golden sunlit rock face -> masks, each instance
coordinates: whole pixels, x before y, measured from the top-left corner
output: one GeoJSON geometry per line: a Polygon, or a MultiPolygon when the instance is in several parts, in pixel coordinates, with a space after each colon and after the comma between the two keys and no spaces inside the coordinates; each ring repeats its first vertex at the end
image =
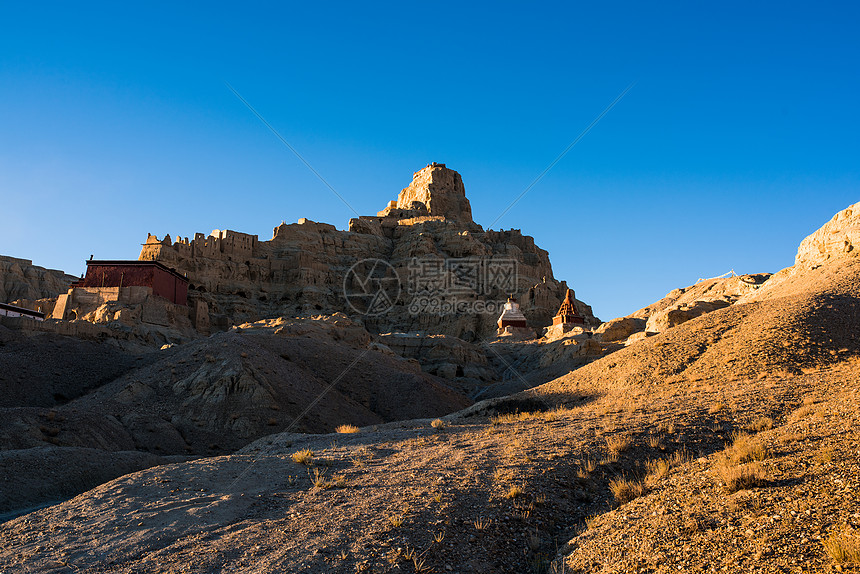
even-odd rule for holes
{"type": "MultiPolygon", "coordinates": [[[[352,312],[343,292],[344,279],[357,262],[375,258],[391,266],[402,286],[401,296],[386,313],[366,319],[370,328],[379,332],[411,331],[462,336],[468,333],[490,336],[495,333],[497,317],[509,293],[516,294],[529,325],[538,330],[549,326],[567,291],[567,283],[555,279],[548,253],[518,230],[486,231],[472,220],[471,208],[460,173],[435,162],[414,173],[412,183],[400,192],[397,200],[376,215],[351,219],[348,232],[329,224],[302,219],[293,225],[284,223],[275,228],[271,241],[260,240],[257,236],[230,230],[213,230],[208,236],[198,232],[193,238],[148,235],[138,259],[158,261],[186,275],[190,281],[189,298],[192,320],[216,332],[237,323],[288,314],[352,312]],[[513,282],[505,287],[469,289],[455,293],[453,298],[470,304],[492,301],[499,307],[487,312],[411,312],[412,294],[409,290],[416,264],[426,273],[439,271],[439,280],[451,281],[454,265],[474,264],[475,278],[483,278],[488,266],[501,261],[511,263],[513,282]]],[[[587,304],[576,300],[577,308],[588,325],[597,326],[600,322],[587,304]]]]}
{"type": "Polygon", "coordinates": [[[470,203],[465,194],[465,190],[462,179],[459,173],[448,168],[443,164],[433,163],[414,174],[412,183],[401,191],[397,200],[397,209],[413,209],[416,201],[424,206],[430,216],[437,216],[465,224],[472,223],[472,216],[470,203]]]}

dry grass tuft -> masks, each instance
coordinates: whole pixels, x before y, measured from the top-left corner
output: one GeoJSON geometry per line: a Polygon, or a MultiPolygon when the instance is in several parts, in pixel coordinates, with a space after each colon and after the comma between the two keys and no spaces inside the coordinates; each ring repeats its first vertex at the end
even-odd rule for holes
{"type": "Polygon", "coordinates": [[[402,515],[392,515],[387,518],[389,522],[393,527],[397,528],[401,527],[404,523],[404,519],[402,515]]]}
{"type": "Polygon", "coordinates": [[[726,454],[732,464],[742,464],[753,461],[759,461],[767,459],[770,455],[769,451],[763,442],[747,433],[741,432],[732,435],[733,440],[733,444],[726,450],[726,454]]]}
{"type": "Polygon", "coordinates": [[[325,489],[329,487],[328,482],[325,478],[325,472],[317,468],[314,468],[312,473],[309,468],[308,473],[310,478],[313,486],[321,489],[325,489]]]}
{"type": "Polygon", "coordinates": [[[311,466],[314,462],[314,452],[309,449],[302,449],[292,454],[291,457],[293,461],[299,464],[303,464],[307,466],[311,466]]]}
{"type": "Polygon", "coordinates": [[[359,427],[349,424],[344,424],[344,425],[337,426],[335,430],[337,433],[344,434],[359,433],[360,431],[359,427]]]}
{"type": "Polygon", "coordinates": [[[311,466],[314,462],[314,451],[308,448],[304,448],[301,450],[299,450],[293,453],[292,457],[293,461],[306,466],[311,466]]]}
{"type": "Polygon", "coordinates": [[[770,453],[767,448],[757,437],[742,432],[733,434],[733,444],[725,450],[716,467],[716,471],[724,484],[727,492],[731,493],[743,490],[762,486],[766,484],[764,469],[758,462],[769,457],[770,453]]]}
{"type": "Polygon", "coordinates": [[[617,503],[621,505],[631,501],[645,494],[647,488],[642,480],[628,479],[624,477],[619,477],[610,481],[609,487],[617,503]]]}
{"type": "Polygon", "coordinates": [[[760,432],[772,429],[774,426],[774,422],[772,418],[768,417],[760,417],[751,423],[747,428],[750,432],[760,432]]]}
{"type": "Polygon", "coordinates": [[[524,494],[523,488],[517,485],[512,485],[506,493],[505,496],[508,499],[514,499],[524,494]]]}
{"type": "Polygon", "coordinates": [[[630,446],[631,442],[630,436],[626,434],[617,435],[606,437],[606,444],[612,459],[617,460],[621,454],[630,446]]]}
{"type": "Polygon", "coordinates": [[[733,466],[729,464],[723,464],[718,467],[718,473],[723,482],[728,493],[733,493],[739,491],[763,486],[766,484],[764,471],[758,462],[737,466],[733,466]]]}
{"type": "Polygon", "coordinates": [[[446,428],[447,424],[442,419],[436,418],[438,419],[434,419],[431,423],[432,428],[440,430],[446,428]]]}
{"type": "Polygon", "coordinates": [[[497,425],[505,423],[510,423],[521,422],[531,420],[540,419],[544,417],[545,413],[540,411],[533,412],[520,412],[497,415],[490,418],[491,425],[497,425]]]}
{"type": "Polygon", "coordinates": [[[672,467],[670,460],[664,459],[655,459],[647,462],[646,465],[646,473],[645,483],[649,485],[653,485],[660,480],[666,477],[672,467]]]}
{"type": "Polygon", "coordinates": [[[831,532],[828,538],[822,543],[826,552],[837,564],[860,563],[860,536],[852,528],[847,525],[843,525],[842,527],[831,532]]]}
{"type": "Polygon", "coordinates": [[[804,399],[804,405],[799,408],[789,415],[789,420],[792,422],[796,422],[807,418],[813,416],[820,419],[823,418],[823,414],[821,410],[821,405],[810,399],[804,399]]]}
{"type": "Polygon", "coordinates": [[[474,526],[476,530],[480,531],[487,530],[492,523],[492,519],[486,519],[482,517],[478,517],[473,523],[473,527],[474,526]]]}

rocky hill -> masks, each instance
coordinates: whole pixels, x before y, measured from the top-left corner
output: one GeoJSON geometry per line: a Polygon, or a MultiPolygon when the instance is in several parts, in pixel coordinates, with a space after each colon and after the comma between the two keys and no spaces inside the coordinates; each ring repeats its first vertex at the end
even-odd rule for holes
{"type": "MultiPolygon", "coordinates": [[[[260,437],[281,430],[316,433],[332,432],[338,425],[374,425],[407,418],[442,416],[472,403],[437,377],[423,373],[418,362],[380,351],[363,327],[340,315],[293,320],[280,319],[251,324],[187,344],[139,355],[114,346],[47,334],[26,337],[0,327],[0,360],[10,367],[6,381],[0,381],[8,391],[0,405],[0,450],[20,458],[33,449],[54,448],[54,457],[73,449],[101,450],[103,474],[109,474],[109,453],[120,453],[116,475],[129,471],[129,451],[168,455],[208,455],[232,452],[260,437]]],[[[77,476],[73,468],[46,477],[39,468],[31,467],[26,474],[15,468],[15,477],[27,479],[52,492],[53,481],[68,482],[77,476]]],[[[11,511],[13,502],[0,495],[0,512],[11,511]]],[[[0,474],[11,479],[4,469],[0,474]]]]}
{"type": "MultiPolygon", "coordinates": [[[[860,424],[860,332],[860,258],[829,240],[819,261],[802,260],[733,303],[680,323],[530,391],[478,404],[434,423],[427,418],[362,428],[360,432],[319,436],[285,433],[262,438],[234,455],[155,467],[108,483],[72,500],[0,525],[6,544],[0,551],[0,568],[52,572],[101,569],[116,572],[220,571],[395,572],[608,572],[821,571],[859,560],[860,424]]],[[[853,212],[840,222],[840,229],[857,224],[853,212]]]]}
{"type": "MultiPolygon", "coordinates": [[[[193,239],[149,236],[138,258],[159,261],[187,275],[190,280],[189,302],[194,312],[202,302],[214,330],[245,322],[304,313],[344,312],[361,319],[371,332],[419,332],[459,336],[468,340],[493,334],[501,305],[512,292],[518,296],[524,313],[536,329],[549,325],[567,290],[566,282],[555,280],[547,252],[535,245],[534,239],[516,230],[488,231],[472,221],[471,209],[460,174],[440,164],[432,164],[414,174],[412,183],[379,214],[350,220],[348,232],[304,219],[275,227],[271,241],[260,241],[257,236],[226,230],[216,230],[207,236],[198,232],[193,239]],[[369,313],[343,291],[358,286],[350,282],[350,268],[364,260],[380,260],[400,287],[391,294],[393,306],[380,313],[369,313]],[[440,306],[454,299],[464,304],[460,312],[440,306]],[[425,297],[422,289],[432,281],[440,290],[425,297]],[[486,303],[496,304],[487,312],[486,303]]],[[[577,308],[590,324],[599,325],[589,306],[577,300],[577,308]]]]}
{"type": "Polygon", "coordinates": [[[0,255],[0,302],[9,303],[18,302],[24,306],[33,307],[33,302],[41,299],[54,298],[67,290],[71,282],[77,279],[73,276],[68,275],[61,271],[36,266],[29,260],[0,255]]]}

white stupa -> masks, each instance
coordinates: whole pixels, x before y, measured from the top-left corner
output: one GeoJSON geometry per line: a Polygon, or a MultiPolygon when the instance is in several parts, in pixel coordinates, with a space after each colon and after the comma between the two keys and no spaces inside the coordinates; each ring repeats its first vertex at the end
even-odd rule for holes
{"type": "Polygon", "coordinates": [[[519,338],[533,338],[536,336],[534,330],[530,329],[526,318],[519,308],[519,304],[513,296],[510,296],[504,306],[502,313],[497,322],[499,336],[515,336],[519,338]]]}

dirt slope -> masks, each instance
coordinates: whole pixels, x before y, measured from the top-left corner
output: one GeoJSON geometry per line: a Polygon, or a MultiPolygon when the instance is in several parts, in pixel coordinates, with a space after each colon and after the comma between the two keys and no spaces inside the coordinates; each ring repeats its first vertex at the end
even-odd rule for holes
{"type": "Polygon", "coordinates": [[[131,353],[113,345],[45,333],[27,336],[0,326],[0,390],[0,407],[51,407],[64,404],[120,376],[133,368],[149,363],[154,356],[131,353]]]}
{"type": "Polygon", "coordinates": [[[247,325],[241,329],[145,355],[130,355],[107,343],[84,342],[69,337],[43,336],[17,338],[11,333],[0,349],[12,381],[6,383],[6,402],[14,406],[0,409],[0,455],[8,462],[0,472],[2,483],[20,490],[14,493],[0,493],[0,513],[60,499],[121,475],[162,461],[149,455],[208,455],[232,452],[262,436],[288,428],[304,432],[330,432],[342,424],[374,425],[401,419],[443,415],[470,405],[472,401],[446,386],[441,379],[422,373],[418,364],[371,349],[369,334],[360,326],[340,316],[299,321],[282,319],[247,325]],[[28,405],[53,405],[59,391],[79,398],[52,408],[28,405]],[[68,461],[61,472],[47,472],[43,466],[53,467],[52,460],[68,461]]]}
{"type": "Polygon", "coordinates": [[[635,393],[647,392],[650,385],[660,382],[683,384],[719,377],[725,381],[783,371],[796,373],[829,364],[841,354],[852,354],[860,350],[860,334],[856,327],[860,322],[860,261],[853,259],[821,266],[769,292],[766,299],[745,304],[739,303],[694,319],[668,331],[616,352],[606,358],[586,366],[541,387],[538,391],[543,396],[561,395],[583,387],[603,388],[625,386],[635,393]]]}

